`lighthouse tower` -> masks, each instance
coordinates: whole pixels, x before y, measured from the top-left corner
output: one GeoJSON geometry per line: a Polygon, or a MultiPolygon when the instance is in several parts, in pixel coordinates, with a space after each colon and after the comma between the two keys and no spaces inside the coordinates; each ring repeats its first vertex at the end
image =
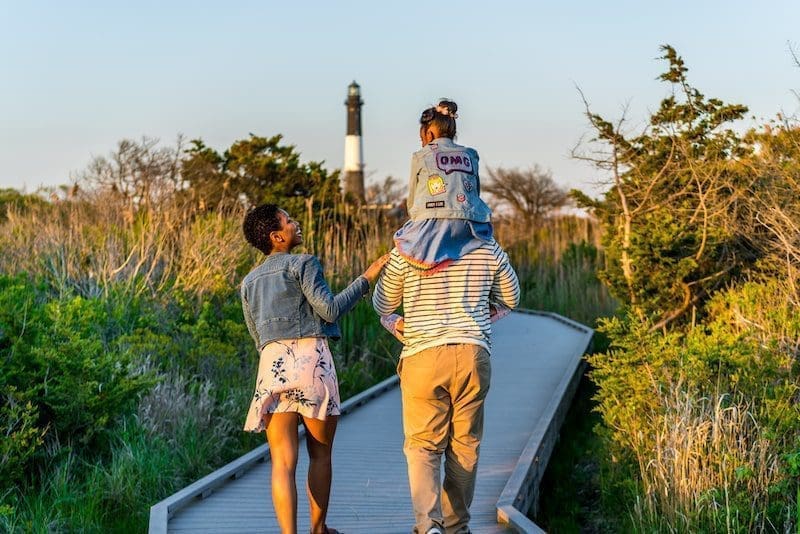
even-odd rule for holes
{"type": "Polygon", "coordinates": [[[345,196],[349,197],[358,202],[364,202],[363,148],[361,134],[361,109],[363,102],[360,97],[360,86],[354,81],[348,86],[348,97],[345,103],[347,110],[347,131],[345,139],[345,153],[343,169],[344,175],[344,188],[345,196]]]}

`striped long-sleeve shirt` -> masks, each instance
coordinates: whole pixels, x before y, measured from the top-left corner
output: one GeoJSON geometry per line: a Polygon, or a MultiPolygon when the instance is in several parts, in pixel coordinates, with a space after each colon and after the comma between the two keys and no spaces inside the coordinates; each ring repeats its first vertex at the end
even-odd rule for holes
{"type": "Polygon", "coordinates": [[[402,305],[404,317],[404,347],[400,357],[406,357],[428,348],[449,343],[465,343],[481,345],[489,351],[491,330],[489,304],[493,301],[514,309],[518,304],[520,295],[519,282],[506,254],[496,242],[492,241],[469,253],[443,269],[430,275],[422,276],[399,255],[397,249],[392,249],[390,259],[376,285],[373,295],[373,306],[379,315],[388,315],[402,305]]]}

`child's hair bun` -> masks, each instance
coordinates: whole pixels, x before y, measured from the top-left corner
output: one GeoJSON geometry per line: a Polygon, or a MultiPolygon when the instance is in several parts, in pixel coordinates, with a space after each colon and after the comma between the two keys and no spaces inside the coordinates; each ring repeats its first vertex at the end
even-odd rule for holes
{"type": "Polygon", "coordinates": [[[436,107],[436,111],[444,115],[453,117],[454,119],[458,117],[457,113],[458,107],[456,103],[446,98],[442,98],[439,103],[436,107]]]}

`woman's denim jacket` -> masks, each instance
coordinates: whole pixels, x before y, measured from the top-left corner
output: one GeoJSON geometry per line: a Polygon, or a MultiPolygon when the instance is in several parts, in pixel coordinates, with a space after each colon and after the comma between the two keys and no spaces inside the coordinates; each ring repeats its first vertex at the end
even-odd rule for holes
{"type": "Polygon", "coordinates": [[[412,155],[411,170],[407,206],[411,221],[436,218],[451,219],[466,219],[478,222],[490,222],[491,210],[480,197],[480,185],[478,173],[479,157],[474,149],[458,145],[448,138],[437,138],[412,155]]]}
{"type": "Polygon", "coordinates": [[[355,279],[345,290],[334,296],[324,278],[321,264],[315,256],[306,254],[276,254],[268,256],[264,262],[249,273],[242,282],[240,291],[244,316],[249,331],[259,350],[267,343],[279,339],[314,337],[328,337],[337,339],[342,335],[336,321],[354,306],[360,298],[369,293],[369,282],[362,275],[355,279]]]}

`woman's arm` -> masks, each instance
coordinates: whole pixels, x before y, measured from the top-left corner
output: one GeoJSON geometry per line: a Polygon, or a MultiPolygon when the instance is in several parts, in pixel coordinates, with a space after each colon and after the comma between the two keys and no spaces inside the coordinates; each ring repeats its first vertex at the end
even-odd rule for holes
{"type": "Polygon", "coordinates": [[[303,262],[300,272],[300,280],[303,293],[313,308],[325,321],[332,323],[336,321],[356,304],[359,298],[368,294],[370,285],[379,275],[381,269],[388,259],[388,253],[372,263],[363,274],[358,277],[339,293],[334,296],[325,279],[321,264],[315,256],[310,256],[303,262]]]}
{"type": "Polygon", "coordinates": [[[363,275],[358,277],[337,295],[333,294],[325,279],[321,265],[315,256],[311,256],[300,266],[300,283],[304,295],[314,310],[325,321],[331,323],[335,322],[355,305],[359,298],[369,293],[369,282],[363,275]]]}
{"type": "Polygon", "coordinates": [[[241,301],[243,313],[245,320],[247,328],[257,347],[258,348],[259,341],[254,319],[247,300],[244,286],[242,286],[240,290],[241,301]]]}

